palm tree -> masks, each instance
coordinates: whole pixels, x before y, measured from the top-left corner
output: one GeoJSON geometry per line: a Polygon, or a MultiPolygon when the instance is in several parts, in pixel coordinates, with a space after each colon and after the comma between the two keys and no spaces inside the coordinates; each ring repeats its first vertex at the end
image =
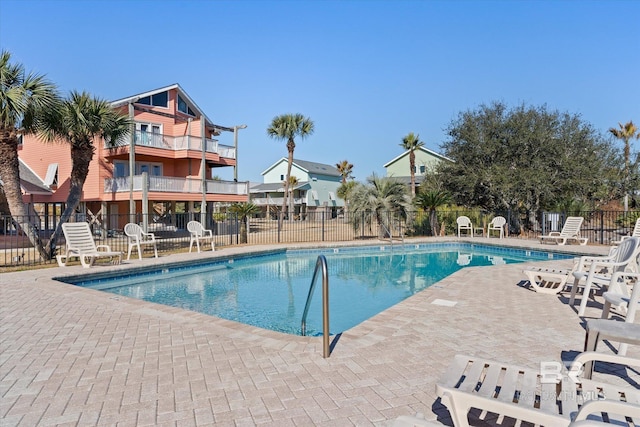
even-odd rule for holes
{"type": "Polygon", "coordinates": [[[346,182],[345,182],[338,187],[337,192],[337,196],[345,201],[344,214],[345,212],[345,218],[347,218],[348,207],[350,199],[354,189],[357,185],[356,181],[351,180],[346,182]]]}
{"type": "Polygon", "coordinates": [[[57,110],[60,100],[56,86],[41,75],[31,73],[27,74],[22,64],[10,63],[11,56],[8,51],[3,51],[0,56],[0,178],[6,198],[9,210],[14,220],[30,240],[31,244],[39,251],[41,256],[46,259],[47,255],[44,251],[36,224],[29,223],[26,207],[22,199],[22,193],[20,185],[18,151],[19,139],[21,135],[34,134],[39,134],[42,128],[41,114],[47,110],[57,110]]]}
{"type": "Polygon", "coordinates": [[[424,142],[419,140],[419,135],[414,135],[412,131],[404,137],[400,146],[409,151],[410,172],[411,180],[411,194],[414,198],[416,194],[415,187],[415,151],[416,149],[424,146],[424,142]]]}
{"type": "Polygon", "coordinates": [[[55,248],[55,243],[62,230],[61,225],[67,222],[80,202],[83,186],[89,171],[89,166],[95,151],[94,141],[101,138],[107,141],[117,141],[128,134],[131,122],[128,116],[117,111],[106,101],[93,97],[87,93],[72,91],[67,99],[63,101],[62,108],[47,115],[48,126],[43,135],[44,140],[50,142],[67,142],[71,147],[72,169],[70,179],[70,186],[65,210],[61,214],[60,220],[46,248],[52,253],[55,248]]]}
{"type": "Polygon", "coordinates": [[[233,203],[229,208],[229,212],[236,214],[240,220],[240,243],[247,243],[248,239],[247,237],[249,226],[248,224],[249,216],[260,212],[260,208],[256,205],[252,203],[248,202],[249,203],[233,203]]]}
{"type": "Polygon", "coordinates": [[[628,211],[628,195],[629,173],[630,151],[630,140],[634,138],[636,139],[640,139],[640,133],[637,127],[632,123],[634,122],[630,121],[624,125],[619,122],[619,129],[614,128],[610,128],[609,131],[615,138],[620,139],[624,142],[624,161],[625,163],[624,168],[624,211],[628,211]]]}
{"type": "Polygon", "coordinates": [[[346,160],[343,160],[335,165],[341,175],[341,180],[342,184],[346,183],[348,179],[353,179],[352,174],[354,165],[350,163],[346,160]]]}
{"type": "Polygon", "coordinates": [[[374,220],[378,227],[378,237],[381,238],[389,237],[389,233],[392,213],[398,214],[402,219],[406,219],[409,215],[411,207],[411,201],[404,184],[397,180],[390,177],[378,177],[374,174],[367,179],[367,185],[359,184],[354,188],[350,204],[351,216],[351,221],[355,231],[368,224],[370,227],[374,220]]]}
{"type": "Polygon", "coordinates": [[[437,218],[437,208],[450,202],[450,196],[447,192],[440,190],[430,190],[426,191],[421,191],[414,200],[415,205],[425,211],[429,211],[429,220],[433,236],[439,235],[439,226],[437,218]]]}
{"type": "Polygon", "coordinates": [[[284,197],[281,211],[280,211],[278,227],[281,228],[284,211],[287,205],[287,199],[289,184],[289,178],[291,171],[295,146],[294,138],[298,136],[302,139],[310,135],[314,132],[314,124],[311,119],[300,114],[284,114],[274,118],[270,126],[267,130],[267,134],[272,138],[287,141],[288,158],[287,173],[285,179],[284,197]]]}

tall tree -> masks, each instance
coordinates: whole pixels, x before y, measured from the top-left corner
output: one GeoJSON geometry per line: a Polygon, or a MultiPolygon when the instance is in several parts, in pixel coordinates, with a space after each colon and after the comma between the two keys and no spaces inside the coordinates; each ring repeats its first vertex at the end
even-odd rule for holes
{"type": "Polygon", "coordinates": [[[355,231],[366,225],[370,226],[375,222],[378,227],[378,236],[382,238],[389,237],[392,215],[398,215],[404,219],[409,217],[411,209],[411,200],[403,183],[390,177],[378,177],[374,174],[367,179],[367,184],[357,184],[353,191],[350,204],[351,215],[350,219],[355,231]]]}
{"type": "Polygon", "coordinates": [[[29,221],[27,209],[22,199],[19,172],[18,148],[20,135],[37,134],[42,130],[43,123],[40,117],[44,111],[55,111],[58,107],[60,100],[56,86],[47,80],[44,76],[32,73],[26,74],[23,64],[11,63],[11,54],[7,51],[3,51],[0,56],[0,178],[10,212],[15,222],[19,226],[29,239],[32,245],[39,250],[41,257],[46,258],[36,224],[29,221]]]}
{"type": "Polygon", "coordinates": [[[335,165],[341,175],[341,183],[344,184],[346,183],[348,179],[353,179],[352,174],[354,165],[350,163],[346,160],[342,160],[342,161],[338,163],[335,165]]]}
{"type": "Polygon", "coordinates": [[[61,108],[50,112],[46,117],[48,124],[47,128],[43,133],[43,139],[48,142],[65,142],[70,145],[72,166],[69,192],[65,209],[62,213],[58,224],[46,247],[47,252],[54,254],[55,243],[62,231],[62,224],[67,222],[79,204],[82,193],[82,189],[88,175],[90,162],[92,161],[97,141],[115,142],[129,133],[130,121],[128,116],[114,109],[108,102],[92,96],[85,92],[72,91],[68,98],[64,100],[61,108]]]}
{"type": "Polygon", "coordinates": [[[337,196],[341,198],[345,201],[345,205],[344,210],[345,214],[345,218],[347,218],[348,207],[353,193],[354,187],[355,189],[357,185],[357,181],[351,180],[340,185],[337,190],[337,196]]]}
{"type": "Polygon", "coordinates": [[[415,186],[415,150],[419,148],[424,146],[424,142],[419,140],[419,135],[418,135],[411,132],[405,136],[400,144],[400,146],[409,151],[409,155],[411,187],[411,194],[414,198],[416,193],[415,186]]]}
{"type": "Polygon", "coordinates": [[[452,122],[447,131],[450,138],[442,144],[446,155],[454,161],[440,163],[439,171],[444,187],[458,204],[469,206],[478,206],[491,211],[523,209],[529,213],[529,220],[535,223],[539,210],[552,208],[560,200],[572,198],[591,203],[595,206],[599,203],[605,203],[615,196],[616,155],[612,145],[578,116],[556,111],[548,111],[546,107],[528,107],[524,105],[511,109],[504,104],[497,102],[490,105],[482,105],[479,109],[463,112],[452,122]]]}
{"type": "Polygon", "coordinates": [[[267,134],[274,139],[283,140],[287,141],[288,158],[287,173],[285,179],[285,184],[282,208],[279,215],[279,228],[281,227],[283,217],[287,204],[287,199],[289,187],[289,179],[294,158],[295,142],[296,137],[303,139],[314,133],[314,124],[311,119],[300,114],[283,114],[285,115],[276,116],[267,130],[267,134]]]}
{"type": "Polygon", "coordinates": [[[429,221],[433,237],[439,235],[440,230],[437,215],[437,208],[447,204],[450,202],[450,196],[446,191],[438,190],[421,190],[414,200],[416,206],[429,213],[429,221]]]}
{"type": "Polygon", "coordinates": [[[249,227],[248,223],[250,215],[260,212],[260,208],[256,205],[250,202],[248,203],[233,203],[230,207],[228,211],[235,214],[239,217],[240,223],[240,243],[248,243],[248,231],[249,227]]]}
{"type": "Polygon", "coordinates": [[[610,128],[609,131],[614,137],[623,141],[624,143],[624,176],[623,180],[624,204],[624,211],[628,211],[628,199],[630,176],[630,139],[640,139],[640,133],[637,127],[632,123],[634,122],[630,121],[625,124],[619,123],[619,128],[610,128]]]}

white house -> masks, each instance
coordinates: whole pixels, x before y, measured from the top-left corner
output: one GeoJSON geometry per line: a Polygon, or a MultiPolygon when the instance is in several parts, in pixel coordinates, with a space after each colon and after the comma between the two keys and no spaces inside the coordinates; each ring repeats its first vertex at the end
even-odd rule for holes
{"type": "MultiPolygon", "coordinates": [[[[331,217],[335,217],[339,208],[344,207],[344,200],[337,198],[337,190],[341,184],[341,175],[336,167],[329,165],[307,161],[294,159],[291,171],[291,176],[296,178],[297,183],[290,186],[291,195],[289,205],[293,207],[294,216],[305,220],[308,213],[325,212],[329,213],[331,217]]],[[[284,194],[284,186],[287,170],[287,158],[283,157],[263,172],[263,183],[255,185],[250,188],[250,202],[262,207],[274,217],[282,206],[284,194]]]]}

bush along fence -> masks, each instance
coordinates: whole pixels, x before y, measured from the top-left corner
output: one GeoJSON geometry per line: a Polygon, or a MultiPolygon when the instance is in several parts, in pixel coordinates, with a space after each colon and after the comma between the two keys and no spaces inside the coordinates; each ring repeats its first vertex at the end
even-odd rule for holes
{"type": "MultiPolygon", "coordinates": [[[[584,220],[581,229],[581,235],[588,238],[589,244],[609,244],[632,230],[640,211],[621,212],[617,211],[545,212],[538,215],[530,215],[525,212],[487,212],[479,210],[438,210],[433,212],[415,211],[404,215],[394,212],[377,213],[373,212],[352,214],[348,212],[336,214],[330,211],[308,213],[280,221],[272,216],[259,215],[243,218],[235,214],[217,212],[204,217],[204,226],[212,231],[217,248],[235,245],[257,245],[283,243],[321,242],[365,240],[394,242],[401,241],[406,237],[433,236],[457,236],[457,217],[464,215],[470,218],[474,228],[476,237],[486,237],[487,224],[496,216],[506,217],[505,236],[513,238],[535,239],[552,231],[560,231],[567,216],[582,216],[584,220]]],[[[126,252],[128,248],[128,239],[123,230],[127,222],[137,222],[147,231],[155,234],[159,253],[188,252],[190,237],[185,225],[189,220],[202,220],[200,213],[185,213],[161,216],[113,215],[103,218],[89,218],[79,213],[71,221],[89,221],[96,243],[109,245],[112,250],[126,252]]],[[[52,242],[56,222],[56,218],[44,218],[33,216],[23,219],[34,225],[43,246],[49,245],[49,252],[36,250],[32,241],[34,237],[25,235],[20,226],[21,221],[5,215],[0,217],[0,267],[17,267],[55,263],[55,254],[64,249],[65,242],[62,233],[52,242]]],[[[151,248],[147,247],[144,256],[153,256],[151,248]]]]}

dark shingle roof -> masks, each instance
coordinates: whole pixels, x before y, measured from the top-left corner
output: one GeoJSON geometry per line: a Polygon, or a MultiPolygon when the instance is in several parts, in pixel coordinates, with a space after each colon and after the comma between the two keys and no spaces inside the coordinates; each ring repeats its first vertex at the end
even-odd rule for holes
{"type": "Polygon", "coordinates": [[[319,174],[331,176],[342,176],[336,167],[325,164],[307,161],[294,159],[293,163],[313,174],[319,174]]]}

